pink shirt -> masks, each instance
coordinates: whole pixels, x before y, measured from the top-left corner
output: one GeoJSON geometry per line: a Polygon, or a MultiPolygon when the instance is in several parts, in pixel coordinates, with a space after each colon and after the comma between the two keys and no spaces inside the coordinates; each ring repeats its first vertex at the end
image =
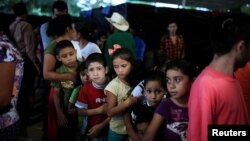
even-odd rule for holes
{"type": "Polygon", "coordinates": [[[246,103],[248,111],[249,118],[250,116],[250,61],[249,61],[244,68],[241,68],[237,70],[235,74],[236,78],[240,83],[242,87],[244,96],[246,103]]]}
{"type": "Polygon", "coordinates": [[[223,74],[217,71],[210,67],[206,67],[198,77],[193,84],[190,95],[189,102],[188,107],[189,105],[189,119],[187,137],[187,141],[208,141],[208,135],[207,133],[209,124],[223,125],[236,124],[250,124],[250,121],[248,116],[246,107],[241,88],[238,81],[232,76],[223,74]]]}

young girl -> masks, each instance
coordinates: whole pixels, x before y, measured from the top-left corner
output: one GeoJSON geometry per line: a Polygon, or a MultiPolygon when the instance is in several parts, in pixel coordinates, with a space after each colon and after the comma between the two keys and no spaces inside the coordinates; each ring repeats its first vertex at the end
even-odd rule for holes
{"type": "Polygon", "coordinates": [[[108,141],[125,141],[127,138],[127,133],[126,128],[124,124],[123,117],[123,113],[129,105],[130,104],[123,100],[125,100],[128,98],[131,87],[130,82],[132,74],[132,69],[135,61],[134,57],[129,49],[125,48],[121,48],[117,50],[112,54],[113,59],[112,61],[114,70],[117,76],[107,85],[105,89],[105,93],[107,96],[107,113],[110,118],[111,116],[111,119],[109,123],[110,124],[108,136],[108,141]]]}
{"type": "Polygon", "coordinates": [[[94,53],[90,55],[89,55],[86,60],[87,73],[91,81],[85,83],[81,90],[77,101],[75,105],[79,108],[78,113],[78,115],[83,116],[88,116],[87,121],[86,133],[88,141],[106,141],[107,139],[107,135],[109,119],[106,114],[106,110],[105,110],[107,99],[105,94],[104,93],[104,89],[107,84],[108,84],[109,80],[107,76],[108,70],[105,60],[103,55],[99,53],[94,53]]]}
{"type": "Polygon", "coordinates": [[[158,130],[162,123],[166,122],[165,125],[164,140],[173,141],[182,141],[186,139],[186,134],[188,118],[188,110],[187,106],[190,89],[193,79],[194,75],[193,75],[195,71],[193,70],[191,65],[184,60],[177,60],[170,63],[169,64],[166,69],[167,84],[167,88],[169,93],[171,97],[167,99],[159,105],[155,111],[154,117],[153,118],[143,138],[143,141],[151,141],[155,139],[155,135],[160,131],[158,130]]]}
{"type": "Polygon", "coordinates": [[[129,135],[132,140],[135,141],[139,140],[142,136],[142,131],[144,134],[144,129],[145,131],[150,121],[147,120],[152,119],[148,117],[153,117],[154,113],[155,110],[159,103],[161,103],[166,93],[166,82],[165,75],[162,71],[154,70],[148,73],[144,80],[144,88],[143,97],[139,98],[137,104],[133,105],[131,109],[132,110],[131,114],[132,122],[128,120],[125,120],[126,127],[129,135]],[[137,129],[136,125],[139,125],[140,130],[137,129]],[[143,119],[141,118],[145,118],[145,120],[143,119]],[[147,115],[147,117],[144,116],[147,115]],[[133,127],[135,126],[136,128],[133,127]],[[143,131],[142,129],[143,126],[143,131]]]}

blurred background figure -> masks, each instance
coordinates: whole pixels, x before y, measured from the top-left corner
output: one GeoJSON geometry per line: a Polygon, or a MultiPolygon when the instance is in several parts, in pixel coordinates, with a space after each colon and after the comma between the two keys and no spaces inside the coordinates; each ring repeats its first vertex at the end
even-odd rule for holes
{"type": "Polygon", "coordinates": [[[20,2],[21,3],[18,3],[13,6],[13,10],[16,16],[15,22],[14,20],[9,27],[11,36],[13,37],[16,43],[17,47],[17,48],[21,54],[23,59],[24,59],[24,72],[18,99],[17,108],[18,111],[20,116],[21,125],[23,133],[27,134],[26,133],[26,127],[28,126],[29,122],[29,114],[31,110],[32,104],[32,97],[34,97],[35,90],[34,87],[35,82],[35,78],[39,73],[40,75],[41,68],[41,64],[39,60],[36,55],[36,53],[37,45],[33,28],[31,24],[27,22],[28,15],[27,11],[26,6],[25,4],[20,2]]]}
{"type": "Polygon", "coordinates": [[[178,59],[181,59],[185,57],[185,45],[183,36],[177,32],[178,27],[176,22],[174,21],[170,21],[168,24],[167,31],[168,29],[168,33],[162,36],[160,42],[160,49],[166,53],[170,62],[171,61],[178,59]]]}
{"type": "Polygon", "coordinates": [[[5,28],[3,26],[1,22],[0,24],[0,79],[0,131],[0,140],[3,141],[15,141],[17,140],[17,136],[20,126],[19,114],[18,113],[16,109],[17,103],[18,94],[19,92],[22,80],[23,72],[23,65],[24,63],[20,53],[19,52],[14,46],[14,45],[6,35],[4,31],[5,28]]]}
{"type": "MultiPolygon", "coordinates": [[[[52,6],[52,18],[55,18],[59,15],[67,15],[68,13],[68,9],[67,4],[63,1],[55,1],[52,6]]],[[[50,43],[52,42],[53,38],[48,36],[47,34],[47,30],[49,22],[45,22],[47,23],[42,24],[40,28],[40,32],[42,43],[43,50],[45,50],[49,44],[50,43]]]]}

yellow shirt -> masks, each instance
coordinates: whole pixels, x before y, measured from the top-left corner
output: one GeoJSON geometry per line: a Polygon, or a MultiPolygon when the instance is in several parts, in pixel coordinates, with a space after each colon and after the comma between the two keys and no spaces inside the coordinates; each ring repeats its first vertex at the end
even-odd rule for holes
{"type": "MultiPolygon", "coordinates": [[[[117,100],[116,98],[118,104],[122,103],[128,96],[128,93],[131,89],[131,87],[125,84],[117,77],[116,77],[106,86],[105,91],[109,91],[113,93],[117,98],[117,100]]],[[[119,134],[127,134],[126,128],[123,119],[123,115],[121,114],[112,117],[109,124],[110,124],[110,129],[115,132],[119,134]]]]}

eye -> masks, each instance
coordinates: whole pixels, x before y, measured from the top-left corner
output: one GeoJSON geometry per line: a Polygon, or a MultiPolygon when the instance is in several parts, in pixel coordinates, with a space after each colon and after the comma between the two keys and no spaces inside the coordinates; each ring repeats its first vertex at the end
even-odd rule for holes
{"type": "Polygon", "coordinates": [[[70,52],[69,55],[72,56],[74,55],[74,52],[70,52]]]}
{"type": "Polygon", "coordinates": [[[61,58],[66,58],[67,56],[68,55],[65,54],[61,55],[61,58]]]}
{"type": "Polygon", "coordinates": [[[171,84],[171,81],[168,77],[166,80],[167,84],[171,84]]]}
{"type": "Polygon", "coordinates": [[[102,70],[102,67],[98,67],[97,70],[102,70]]]}
{"type": "Polygon", "coordinates": [[[120,66],[124,68],[128,66],[126,64],[122,64],[124,65],[122,65],[120,66]]]}
{"type": "Polygon", "coordinates": [[[159,94],[163,91],[160,89],[156,89],[155,92],[157,94],[159,94]]]}
{"type": "Polygon", "coordinates": [[[91,72],[94,70],[93,68],[89,68],[88,71],[91,72]]]}
{"type": "Polygon", "coordinates": [[[152,91],[153,90],[146,90],[146,93],[150,94],[152,91]]]}
{"type": "Polygon", "coordinates": [[[181,82],[182,81],[181,77],[177,77],[176,76],[175,81],[177,84],[181,82]]]}

